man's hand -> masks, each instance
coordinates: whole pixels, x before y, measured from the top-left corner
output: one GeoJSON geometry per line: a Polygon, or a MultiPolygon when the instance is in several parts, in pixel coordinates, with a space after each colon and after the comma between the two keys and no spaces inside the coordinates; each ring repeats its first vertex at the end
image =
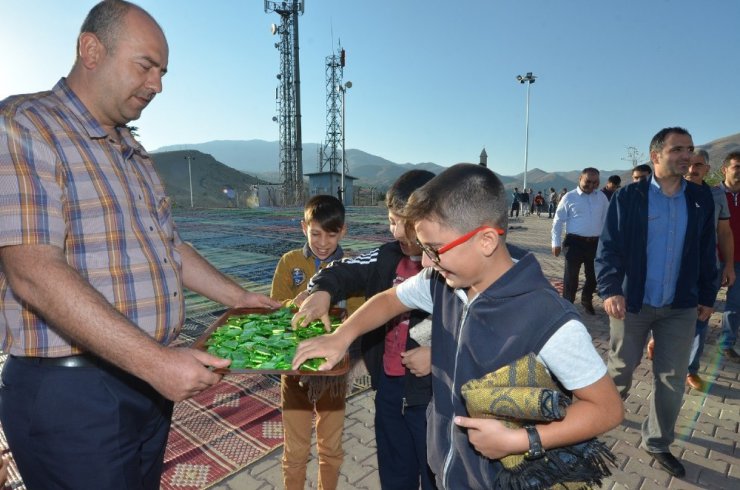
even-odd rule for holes
{"type": "Polygon", "coordinates": [[[725,287],[729,287],[733,285],[736,279],[736,275],[734,269],[734,262],[733,262],[726,265],[721,272],[721,286],[725,287]]]}
{"type": "Polygon", "coordinates": [[[307,299],[300,305],[300,309],[293,317],[291,321],[291,325],[294,329],[298,327],[304,327],[308,325],[313,321],[320,318],[327,332],[331,332],[331,321],[329,315],[331,297],[329,293],[324,291],[316,291],[309,295],[307,299]]]}
{"type": "Polygon", "coordinates": [[[501,421],[494,419],[471,418],[456,416],[453,422],[460,427],[467,428],[468,439],[477,451],[487,458],[497,460],[512,454],[521,454],[529,450],[529,443],[525,429],[509,429],[501,421]]]}
{"type": "Polygon", "coordinates": [[[604,300],[603,304],[605,311],[609,316],[619,320],[623,320],[625,318],[626,308],[625,300],[624,296],[620,295],[616,295],[608,298],[604,300]]]}
{"type": "Polygon", "coordinates": [[[341,361],[348,349],[351,342],[347,342],[342,335],[341,328],[332,334],[324,335],[306,340],[299,343],[292,364],[292,369],[297,370],[303,362],[309,359],[322,358],[326,358],[326,362],[318,367],[318,371],[326,371],[331,369],[341,361]]]}
{"type": "Polygon", "coordinates": [[[559,246],[555,247],[554,245],[552,248],[552,255],[558,258],[561,252],[561,247],[559,246]]]}
{"type": "Polygon", "coordinates": [[[712,314],[714,310],[713,307],[706,306],[702,305],[698,305],[697,307],[698,313],[697,318],[698,320],[703,322],[708,320],[712,314]]]}
{"type": "Polygon", "coordinates": [[[246,307],[263,308],[274,309],[279,308],[283,305],[278,301],[274,300],[265,295],[253,292],[245,291],[243,296],[239,299],[238,303],[233,306],[238,307],[246,307]]]}
{"type": "Polygon", "coordinates": [[[418,377],[426,376],[431,373],[431,347],[418,347],[401,353],[402,363],[411,373],[418,377]]]}
{"type": "Polygon", "coordinates": [[[206,367],[223,368],[228,367],[231,361],[214,356],[202,351],[186,348],[162,348],[161,353],[161,359],[155,372],[148,373],[145,380],[161,394],[168,399],[177,402],[192,397],[220,381],[222,376],[211,371],[206,367]]]}

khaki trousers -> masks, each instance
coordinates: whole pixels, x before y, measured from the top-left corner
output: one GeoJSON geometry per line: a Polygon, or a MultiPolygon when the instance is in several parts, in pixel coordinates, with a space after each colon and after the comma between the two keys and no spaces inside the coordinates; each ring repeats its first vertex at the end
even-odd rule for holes
{"type": "Polygon", "coordinates": [[[339,473],[344,456],[342,442],[345,408],[345,392],[332,397],[327,389],[315,405],[309,401],[306,387],[299,386],[299,376],[282,376],[281,386],[284,438],[284,448],[282,462],[284,483],[286,490],[302,490],[305,486],[307,465],[310,453],[314,411],[316,415],[317,450],[319,462],[318,489],[333,490],[337,488],[339,473]]]}

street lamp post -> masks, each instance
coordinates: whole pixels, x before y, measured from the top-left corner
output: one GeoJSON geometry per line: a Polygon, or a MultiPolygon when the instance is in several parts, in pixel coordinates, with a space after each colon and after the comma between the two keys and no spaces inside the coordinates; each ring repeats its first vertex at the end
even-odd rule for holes
{"type": "MultiPolygon", "coordinates": [[[[527,83],[526,102],[525,131],[525,142],[524,165],[523,192],[526,192],[527,186],[528,149],[528,138],[529,116],[530,87],[537,77],[531,72],[527,72],[526,76],[518,75],[516,79],[522,84],[527,83]]],[[[532,195],[529,199],[533,199],[532,195]]]]}
{"type": "Polygon", "coordinates": [[[342,167],[341,172],[340,195],[341,204],[345,204],[345,177],[346,161],[345,138],[345,110],[346,90],[352,87],[352,81],[348,81],[343,85],[339,85],[338,89],[341,91],[342,95],[342,167]]]}
{"type": "Polygon", "coordinates": [[[195,157],[191,156],[186,156],[184,157],[188,162],[189,182],[190,196],[190,200],[191,208],[193,208],[194,207],[193,196],[192,177],[191,166],[191,161],[195,159],[195,157]]]}

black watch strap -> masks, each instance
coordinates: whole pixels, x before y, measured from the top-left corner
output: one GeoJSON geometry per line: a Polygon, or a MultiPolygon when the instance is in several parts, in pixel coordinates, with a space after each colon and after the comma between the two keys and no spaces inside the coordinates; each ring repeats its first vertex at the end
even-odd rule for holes
{"type": "Polygon", "coordinates": [[[527,432],[529,443],[529,450],[524,454],[525,460],[535,460],[541,458],[545,455],[545,451],[542,445],[540,437],[534,425],[525,425],[524,427],[527,432]]]}

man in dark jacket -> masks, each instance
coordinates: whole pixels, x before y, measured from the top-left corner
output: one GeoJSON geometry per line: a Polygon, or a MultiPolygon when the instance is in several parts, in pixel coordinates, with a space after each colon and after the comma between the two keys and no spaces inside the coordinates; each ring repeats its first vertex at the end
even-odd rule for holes
{"type": "Polygon", "coordinates": [[[653,365],[653,395],[649,415],[642,428],[642,446],[670,474],[681,478],[685,473],[683,466],[669,451],[674,438],[674,427],[681,405],[696,319],[705,320],[711,315],[717,291],[714,282],[717,271],[715,254],[714,203],[709,189],[684,180],[694,146],[691,136],[684,128],[665,128],[655,135],[650,146],[650,155],[654,168],[653,176],[630,185],[617,192],[611,201],[597,252],[596,267],[599,294],[604,299],[604,309],[610,317],[610,347],[608,369],[623,397],[628,396],[634,369],[639,365],[650,330],[656,341],[653,365]]]}

